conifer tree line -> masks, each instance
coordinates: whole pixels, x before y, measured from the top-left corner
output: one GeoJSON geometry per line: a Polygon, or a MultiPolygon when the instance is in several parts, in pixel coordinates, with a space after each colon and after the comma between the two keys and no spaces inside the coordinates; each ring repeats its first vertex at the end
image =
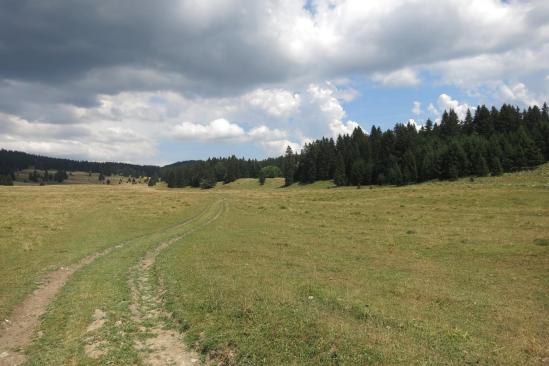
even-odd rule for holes
{"type": "Polygon", "coordinates": [[[368,135],[357,127],[351,135],[339,136],[336,140],[323,138],[306,145],[297,158],[291,155],[285,160],[296,160],[292,167],[294,173],[291,179],[303,183],[309,183],[319,180],[333,179],[336,185],[350,185],[387,184],[402,185],[435,179],[453,180],[459,177],[497,175],[507,172],[533,167],[549,160],[549,110],[545,103],[541,109],[535,106],[523,111],[505,103],[499,110],[494,107],[479,106],[473,113],[468,109],[464,120],[460,120],[454,110],[445,111],[439,123],[435,124],[429,119],[419,130],[413,125],[396,124],[394,128],[383,131],[374,125],[368,135]]]}
{"type": "Polygon", "coordinates": [[[32,182],[36,182],[45,183],[52,181],[59,183],[61,183],[68,178],[68,173],[64,170],[57,170],[54,174],[50,174],[47,169],[42,173],[39,172],[35,169],[34,171],[28,174],[28,180],[32,182]]]}
{"type": "Polygon", "coordinates": [[[211,158],[205,161],[190,161],[178,163],[163,167],[161,170],[161,179],[167,183],[169,188],[180,187],[191,187],[212,188],[218,182],[229,183],[241,178],[258,178],[262,173],[267,177],[274,177],[280,175],[280,166],[282,165],[283,157],[271,158],[259,161],[260,160],[238,158],[234,155],[227,158],[211,158]]]}
{"type": "Polygon", "coordinates": [[[108,176],[115,174],[134,177],[145,176],[152,176],[157,175],[160,169],[159,167],[146,165],[144,166],[131,164],[111,162],[98,162],[80,161],[68,159],[54,158],[14,151],[0,149],[0,183],[6,184],[15,180],[15,172],[25,169],[33,167],[35,171],[29,175],[29,180],[34,182],[43,181],[55,181],[59,182],[66,179],[66,171],[81,171],[99,173],[108,176]],[[49,170],[62,171],[50,176],[47,172],[49,170]],[[41,170],[46,173],[40,174],[36,170],[41,170]]]}
{"type": "Polygon", "coordinates": [[[305,145],[301,152],[294,152],[289,146],[284,156],[260,161],[241,159],[235,157],[210,159],[203,161],[181,163],[162,168],[161,175],[170,187],[183,187],[187,186],[209,188],[220,182],[228,183],[240,178],[259,178],[262,184],[265,180],[264,167],[279,167],[287,186],[295,182],[310,183],[320,180],[333,180],[336,185],[403,185],[436,179],[451,180],[467,176],[499,175],[503,173],[533,167],[549,160],[549,110],[546,104],[541,108],[534,106],[522,111],[517,107],[505,104],[499,109],[479,106],[472,113],[469,109],[462,121],[452,109],[444,112],[438,124],[428,120],[419,130],[412,124],[396,124],[393,129],[383,130],[375,126],[367,133],[358,127],[349,135],[340,135],[336,139],[322,138],[305,145]]]}

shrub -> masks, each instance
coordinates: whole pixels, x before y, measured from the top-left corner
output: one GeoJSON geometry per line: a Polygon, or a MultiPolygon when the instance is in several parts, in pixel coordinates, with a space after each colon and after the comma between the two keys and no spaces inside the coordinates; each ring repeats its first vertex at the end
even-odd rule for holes
{"type": "Polygon", "coordinates": [[[203,178],[200,182],[200,188],[203,189],[209,189],[214,188],[216,184],[215,180],[207,178],[203,178]]]}

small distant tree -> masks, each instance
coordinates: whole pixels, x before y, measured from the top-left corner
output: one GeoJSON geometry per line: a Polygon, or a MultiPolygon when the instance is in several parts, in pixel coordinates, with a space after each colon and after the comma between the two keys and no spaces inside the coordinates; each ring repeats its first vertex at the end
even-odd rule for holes
{"type": "Polygon", "coordinates": [[[264,171],[262,169],[259,173],[259,181],[260,185],[264,185],[266,180],[266,176],[264,171]]]}
{"type": "Polygon", "coordinates": [[[112,184],[111,183],[110,179],[106,179],[106,182],[104,182],[108,185],[112,184]]]}
{"type": "Polygon", "coordinates": [[[270,165],[262,168],[260,172],[262,172],[266,179],[267,178],[272,178],[281,177],[282,175],[282,173],[279,167],[271,165],[270,165]]]}
{"type": "Polygon", "coordinates": [[[68,178],[68,177],[67,173],[63,170],[58,170],[54,175],[54,180],[59,183],[61,183],[68,178]]]}
{"type": "Polygon", "coordinates": [[[7,174],[5,175],[0,175],[0,185],[7,186],[13,186],[13,179],[11,174],[7,174]]]}
{"type": "Polygon", "coordinates": [[[200,180],[200,185],[199,185],[201,189],[210,189],[215,187],[216,183],[215,179],[208,178],[204,178],[200,180]]]}
{"type": "Polygon", "coordinates": [[[105,175],[104,177],[103,173],[100,173],[98,179],[99,181],[103,182],[105,179],[105,175]]]}
{"type": "Polygon", "coordinates": [[[40,174],[35,170],[33,172],[29,173],[28,179],[32,182],[38,182],[40,178],[40,174]]]}
{"type": "Polygon", "coordinates": [[[149,187],[155,186],[156,185],[158,180],[158,176],[156,174],[154,175],[148,179],[148,183],[147,183],[149,187]]]}

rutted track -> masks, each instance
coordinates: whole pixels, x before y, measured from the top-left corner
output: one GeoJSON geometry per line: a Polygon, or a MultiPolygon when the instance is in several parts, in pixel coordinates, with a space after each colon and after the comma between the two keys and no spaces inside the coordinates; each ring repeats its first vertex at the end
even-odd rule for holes
{"type": "Polygon", "coordinates": [[[135,346],[142,356],[145,362],[150,365],[192,365],[198,363],[199,357],[195,352],[187,350],[183,343],[179,332],[168,328],[165,319],[171,316],[164,308],[162,298],[162,293],[153,282],[150,269],[161,252],[190,234],[207,226],[219,218],[225,210],[226,206],[225,201],[220,201],[218,210],[214,216],[202,224],[190,230],[183,234],[163,242],[155,248],[146,253],[142,260],[130,270],[130,286],[132,294],[132,303],[130,307],[133,319],[138,325],[138,329],[144,336],[144,340],[136,341],[135,346]]]}
{"type": "MultiPolygon", "coordinates": [[[[47,274],[41,281],[42,285],[25,298],[14,310],[8,319],[2,321],[0,325],[0,366],[11,366],[21,364],[27,359],[23,351],[32,341],[33,334],[40,321],[40,317],[45,313],[50,304],[71,276],[76,272],[87,266],[99,258],[107,255],[113,251],[120,249],[133,241],[144,238],[155,233],[155,232],[138,236],[98,252],[88,255],[76,263],[67,266],[63,266],[58,269],[47,274]]],[[[188,225],[197,220],[204,215],[211,206],[208,206],[192,217],[181,222],[170,226],[159,231],[174,229],[188,225]]]]}

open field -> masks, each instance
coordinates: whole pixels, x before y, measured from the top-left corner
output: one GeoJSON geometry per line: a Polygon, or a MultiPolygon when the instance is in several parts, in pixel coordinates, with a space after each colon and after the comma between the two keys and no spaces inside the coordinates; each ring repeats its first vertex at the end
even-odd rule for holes
{"type": "MultiPolygon", "coordinates": [[[[47,185],[72,184],[104,184],[99,179],[99,173],[92,173],[77,171],[73,172],[68,172],[68,178],[61,183],[53,181],[48,182],[47,185]]],[[[17,172],[15,175],[14,185],[41,185],[37,182],[29,181],[29,174],[35,171],[35,169],[25,169],[17,172]]],[[[131,184],[130,178],[118,175],[111,175],[104,178],[109,180],[111,185],[127,184],[131,184]]],[[[136,178],[136,183],[141,184],[145,184],[145,178],[140,178],[136,178]]],[[[36,170],[41,176],[44,174],[44,170],[36,170]]],[[[53,176],[56,172],[56,170],[50,170],[49,174],[53,176]]]]}
{"type": "Polygon", "coordinates": [[[549,362],[549,164],[534,171],[487,178],[396,187],[331,188],[329,181],[280,189],[281,180],[269,179],[263,188],[254,180],[242,180],[210,190],[151,188],[141,185],[76,185],[0,187],[0,319],[8,318],[47,273],[108,248],[114,248],[78,270],[66,281],[33,332],[35,339],[25,350],[27,364],[138,364],[158,353],[153,341],[166,332],[185,332],[184,340],[199,352],[194,357],[229,364],[330,364],[505,364],[543,364],[549,362]]]}

